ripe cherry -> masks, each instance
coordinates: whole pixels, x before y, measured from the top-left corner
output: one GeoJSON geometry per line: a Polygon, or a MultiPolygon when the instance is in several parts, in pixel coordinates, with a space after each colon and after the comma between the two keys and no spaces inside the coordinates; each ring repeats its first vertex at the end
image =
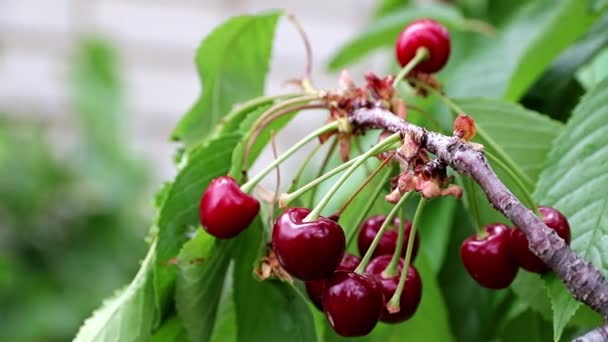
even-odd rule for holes
{"type": "MultiPolygon", "coordinates": [[[[360,255],[364,255],[370,246],[373,240],[386,218],[383,214],[376,216],[371,216],[363,222],[358,237],[358,247],[360,255]]],[[[395,217],[393,226],[388,228],[384,233],[376,249],[373,254],[373,257],[384,255],[392,255],[394,252],[396,247],[398,236],[398,231],[400,228],[400,219],[395,217]]],[[[407,243],[408,243],[411,226],[411,222],[406,221],[405,226],[404,242],[401,255],[405,257],[407,243]]],[[[419,245],[419,237],[417,231],[416,233],[411,258],[412,262],[415,260],[419,245]]]]}
{"type": "Polygon", "coordinates": [[[272,237],[272,246],[282,267],[293,276],[305,281],[324,279],[332,275],[342,259],[345,249],[345,235],[339,224],[321,216],[316,221],[304,222],[304,218],[311,212],[307,208],[289,208],[280,215],[275,222],[272,237]]]}
{"type": "Polygon", "coordinates": [[[348,271],[337,271],[327,280],[323,300],[323,306],[329,322],[332,327],[339,335],[347,337],[362,336],[366,335],[372,331],[378,321],[384,306],[384,298],[380,283],[373,276],[363,275],[348,271]]]}
{"type": "Polygon", "coordinates": [[[465,267],[471,276],[482,286],[492,289],[500,289],[505,288],[511,284],[517,273],[518,267],[511,255],[509,242],[510,236],[510,229],[504,224],[496,223],[485,226],[485,235],[482,236],[474,235],[464,240],[461,246],[461,258],[465,267]]]}
{"type": "Polygon", "coordinates": [[[200,222],[205,230],[212,235],[221,239],[226,239],[234,237],[249,226],[259,212],[260,206],[259,202],[253,197],[242,191],[236,181],[232,178],[228,176],[223,176],[212,180],[202,196],[199,208],[199,214],[200,222]]]}
{"type": "MultiPolygon", "coordinates": [[[[523,268],[531,272],[540,273],[545,273],[551,269],[539,258],[530,251],[528,247],[528,241],[522,232],[517,228],[512,230],[510,238],[511,248],[511,253],[519,265],[523,268]]],[[[540,206],[538,209],[546,226],[552,229],[569,245],[571,237],[569,223],[564,215],[557,210],[550,207],[540,206]]]]}
{"type": "MultiPolygon", "coordinates": [[[[422,294],[422,283],[419,274],[414,266],[410,264],[400,300],[400,311],[391,314],[385,307],[381,315],[380,320],[387,323],[396,323],[404,321],[412,317],[419,305],[422,294]]],[[[384,255],[375,258],[370,262],[366,268],[365,273],[373,276],[381,282],[386,303],[390,300],[397,288],[403,267],[403,259],[399,259],[398,272],[395,276],[388,277],[383,273],[393,257],[389,255],[384,255]]]]}
{"type": "Polygon", "coordinates": [[[428,49],[429,55],[428,59],[419,63],[413,70],[426,73],[434,73],[441,69],[446,63],[450,54],[450,39],[448,30],[442,25],[435,21],[430,19],[421,19],[413,22],[406,26],[399,36],[396,43],[396,55],[401,66],[404,66],[414,58],[418,49],[424,47],[428,49]]]}
{"type": "MultiPolygon", "coordinates": [[[[307,281],[305,284],[306,289],[309,297],[313,303],[319,310],[323,310],[323,295],[325,287],[326,279],[307,281]]],[[[347,253],[345,253],[341,261],[336,270],[349,271],[354,271],[359,264],[361,260],[360,258],[354,255],[347,253]]]]}

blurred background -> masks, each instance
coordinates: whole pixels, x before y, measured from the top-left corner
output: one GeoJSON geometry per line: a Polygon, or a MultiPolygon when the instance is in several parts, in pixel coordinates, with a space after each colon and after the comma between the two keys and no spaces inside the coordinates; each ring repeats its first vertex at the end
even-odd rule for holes
{"type": "MultiPolygon", "coordinates": [[[[202,38],[230,16],[273,8],[285,8],[287,2],[276,0],[130,0],[0,0],[0,341],[69,341],[85,317],[118,287],[128,283],[146,250],[145,237],[154,214],[151,195],[175,173],[172,158],[176,145],[168,141],[173,127],[198,96],[200,85],[193,61],[195,51],[202,38]]],[[[314,79],[320,86],[333,86],[335,76],[325,73],[325,62],[338,46],[359,31],[367,23],[375,3],[371,0],[305,1],[289,1],[287,10],[297,15],[308,34],[314,49],[314,79]]],[[[282,21],[274,48],[274,59],[268,85],[269,93],[282,91],[285,79],[299,76],[304,67],[305,57],[301,41],[293,27],[282,21]]],[[[299,117],[278,138],[279,148],[296,141],[308,119],[299,117]]],[[[353,75],[371,68],[382,60],[371,58],[354,68],[353,75]]],[[[260,162],[272,158],[267,154],[260,162]]]]}

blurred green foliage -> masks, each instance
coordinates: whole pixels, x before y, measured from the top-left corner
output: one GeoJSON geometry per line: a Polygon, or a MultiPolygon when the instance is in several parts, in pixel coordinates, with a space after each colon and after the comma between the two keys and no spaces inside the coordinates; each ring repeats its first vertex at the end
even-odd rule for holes
{"type": "Polygon", "coordinates": [[[14,115],[0,115],[0,341],[66,341],[72,338],[81,322],[101,301],[133,276],[146,249],[144,240],[146,223],[143,209],[147,203],[144,197],[149,178],[142,162],[128,152],[124,118],[125,114],[114,51],[104,41],[83,39],[74,57],[71,87],[74,116],[69,118],[75,125],[74,136],[51,139],[51,130],[42,122],[25,121],[14,115]],[[69,146],[57,147],[56,140],[69,140],[69,146]]]}

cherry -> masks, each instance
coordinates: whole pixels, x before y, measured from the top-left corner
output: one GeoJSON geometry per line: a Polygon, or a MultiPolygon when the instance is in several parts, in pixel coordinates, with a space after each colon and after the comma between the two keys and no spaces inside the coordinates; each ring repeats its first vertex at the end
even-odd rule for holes
{"type": "Polygon", "coordinates": [[[428,49],[429,55],[428,59],[419,63],[413,70],[426,73],[434,73],[441,69],[446,63],[450,54],[450,39],[448,30],[442,25],[435,21],[430,19],[419,19],[406,26],[399,36],[396,43],[396,55],[401,66],[404,66],[414,58],[418,49],[424,47],[428,49]]]}
{"type": "MultiPolygon", "coordinates": [[[[360,255],[364,255],[370,246],[373,240],[386,218],[383,214],[376,216],[371,216],[363,222],[358,237],[358,247],[360,255]]],[[[373,257],[384,255],[392,255],[394,252],[396,247],[398,236],[398,229],[400,229],[400,218],[395,218],[393,227],[389,227],[384,233],[376,249],[373,254],[373,257]]],[[[407,243],[408,243],[411,226],[411,222],[406,221],[405,226],[405,231],[402,251],[400,255],[405,256],[407,243]]],[[[419,237],[417,231],[416,233],[411,258],[412,262],[415,260],[419,245],[419,237]]]]}
{"type": "Polygon", "coordinates": [[[282,267],[293,276],[305,281],[324,279],[332,275],[342,259],[345,249],[345,234],[337,222],[320,216],[316,221],[304,222],[303,219],[311,212],[307,208],[289,208],[280,215],[275,222],[272,237],[272,246],[282,267]]]}
{"type": "Polygon", "coordinates": [[[248,227],[257,215],[260,208],[259,202],[253,197],[242,191],[236,181],[232,178],[228,176],[222,176],[212,180],[202,196],[199,208],[199,214],[200,222],[205,230],[210,234],[221,239],[227,239],[235,236],[248,227]]]}
{"type": "MultiPolygon", "coordinates": [[[[324,279],[319,280],[307,281],[305,284],[306,289],[309,297],[313,303],[319,310],[323,311],[323,294],[325,287],[326,280],[324,279]]],[[[361,260],[360,258],[349,253],[345,253],[341,261],[336,270],[349,271],[354,271],[359,264],[361,260]]]]}
{"type": "MultiPolygon", "coordinates": [[[[422,296],[422,285],[420,276],[414,266],[410,265],[408,271],[402,294],[400,300],[400,311],[395,313],[390,313],[385,307],[381,315],[380,320],[387,323],[396,323],[404,321],[410,318],[414,314],[418,307],[422,296]]],[[[383,255],[373,259],[366,268],[365,273],[373,276],[380,281],[386,302],[390,300],[397,288],[403,267],[403,259],[399,259],[398,272],[395,276],[387,277],[384,273],[384,271],[392,259],[391,255],[383,255]]]]}
{"type": "Polygon", "coordinates": [[[471,276],[482,286],[492,289],[501,289],[510,285],[517,273],[518,267],[512,258],[509,245],[510,235],[510,229],[505,225],[500,223],[496,223],[485,226],[485,232],[482,236],[474,235],[464,240],[461,246],[460,254],[464,265],[471,276]]]}
{"type": "MultiPolygon", "coordinates": [[[[539,258],[530,251],[528,240],[518,228],[512,230],[510,238],[511,252],[518,264],[523,268],[529,271],[541,274],[550,270],[550,268],[539,258]]],[[[546,226],[552,229],[568,244],[570,243],[570,226],[565,216],[557,210],[550,207],[540,206],[538,209],[546,226]]]]}
{"type": "Polygon", "coordinates": [[[384,298],[380,283],[374,277],[367,275],[363,275],[348,271],[337,271],[327,280],[323,300],[323,306],[329,322],[332,327],[339,335],[347,337],[362,336],[367,335],[375,326],[378,321],[384,306],[384,298]]]}

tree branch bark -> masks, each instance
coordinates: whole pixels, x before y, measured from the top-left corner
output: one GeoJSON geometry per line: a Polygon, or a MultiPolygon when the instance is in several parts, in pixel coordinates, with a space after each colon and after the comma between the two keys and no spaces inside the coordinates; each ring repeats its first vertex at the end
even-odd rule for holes
{"type": "Polygon", "coordinates": [[[581,336],[574,340],[574,342],[603,342],[608,341],[608,325],[603,325],[605,326],[600,327],[589,332],[582,336],[581,336]]]}
{"type": "MultiPolygon", "coordinates": [[[[513,222],[527,237],[531,251],[540,258],[556,273],[577,300],[588,305],[604,317],[608,318],[608,284],[600,271],[590,263],[584,260],[578,255],[552,230],[545,226],[541,219],[521,203],[499,179],[492,169],[482,151],[456,137],[446,136],[406,122],[389,111],[381,108],[355,110],[349,117],[354,129],[362,130],[372,128],[380,128],[410,136],[423,148],[436,155],[436,157],[457,171],[473,178],[484,190],[492,206],[513,222]]],[[[604,327],[595,331],[595,336],[606,336],[608,328],[604,327]]]]}

